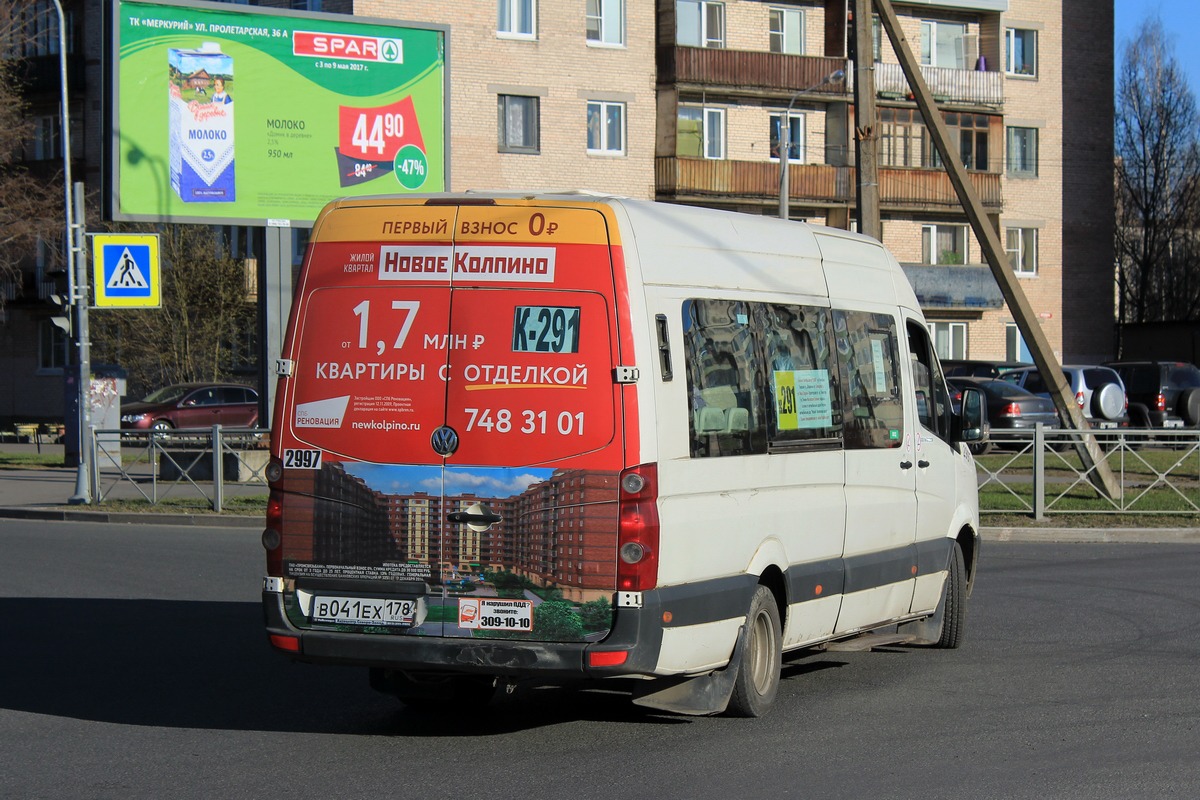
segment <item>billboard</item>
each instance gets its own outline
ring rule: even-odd
[[[446,27],[327,14],[299,13],[212,3],[118,0],[113,6],[114,51],[110,196],[112,218],[121,220],[288,226],[310,224],[327,201],[344,196],[445,191],[448,179],[448,80]]]

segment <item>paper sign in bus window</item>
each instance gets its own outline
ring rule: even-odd
[[[800,370],[796,371],[774,371],[776,397],[777,429],[781,431],[830,427],[833,423],[829,374],[828,370]]]
[[[871,348],[872,362],[874,370],[875,391],[874,394],[879,395],[886,394],[888,390],[886,366],[882,340],[873,337],[870,342]]]

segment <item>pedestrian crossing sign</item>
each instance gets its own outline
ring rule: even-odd
[[[159,236],[155,234],[92,234],[94,306],[98,308],[112,307],[123,308],[160,308]]]

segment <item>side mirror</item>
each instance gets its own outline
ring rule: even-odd
[[[989,427],[986,417],[984,396],[982,390],[972,387],[962,388],[962,394],[960,410],[957,419],[958,435],[955,437],[957,441],[978,443],[986,441],[989,434]]]

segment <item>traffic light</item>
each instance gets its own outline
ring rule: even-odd
[[[60,313],[51,317],[51,322],[57,327],[64,331],[68,336],[72,336],[71,308],[66,298],[57,294],[51,294],[49,297],[50,301],[59,309]]]

